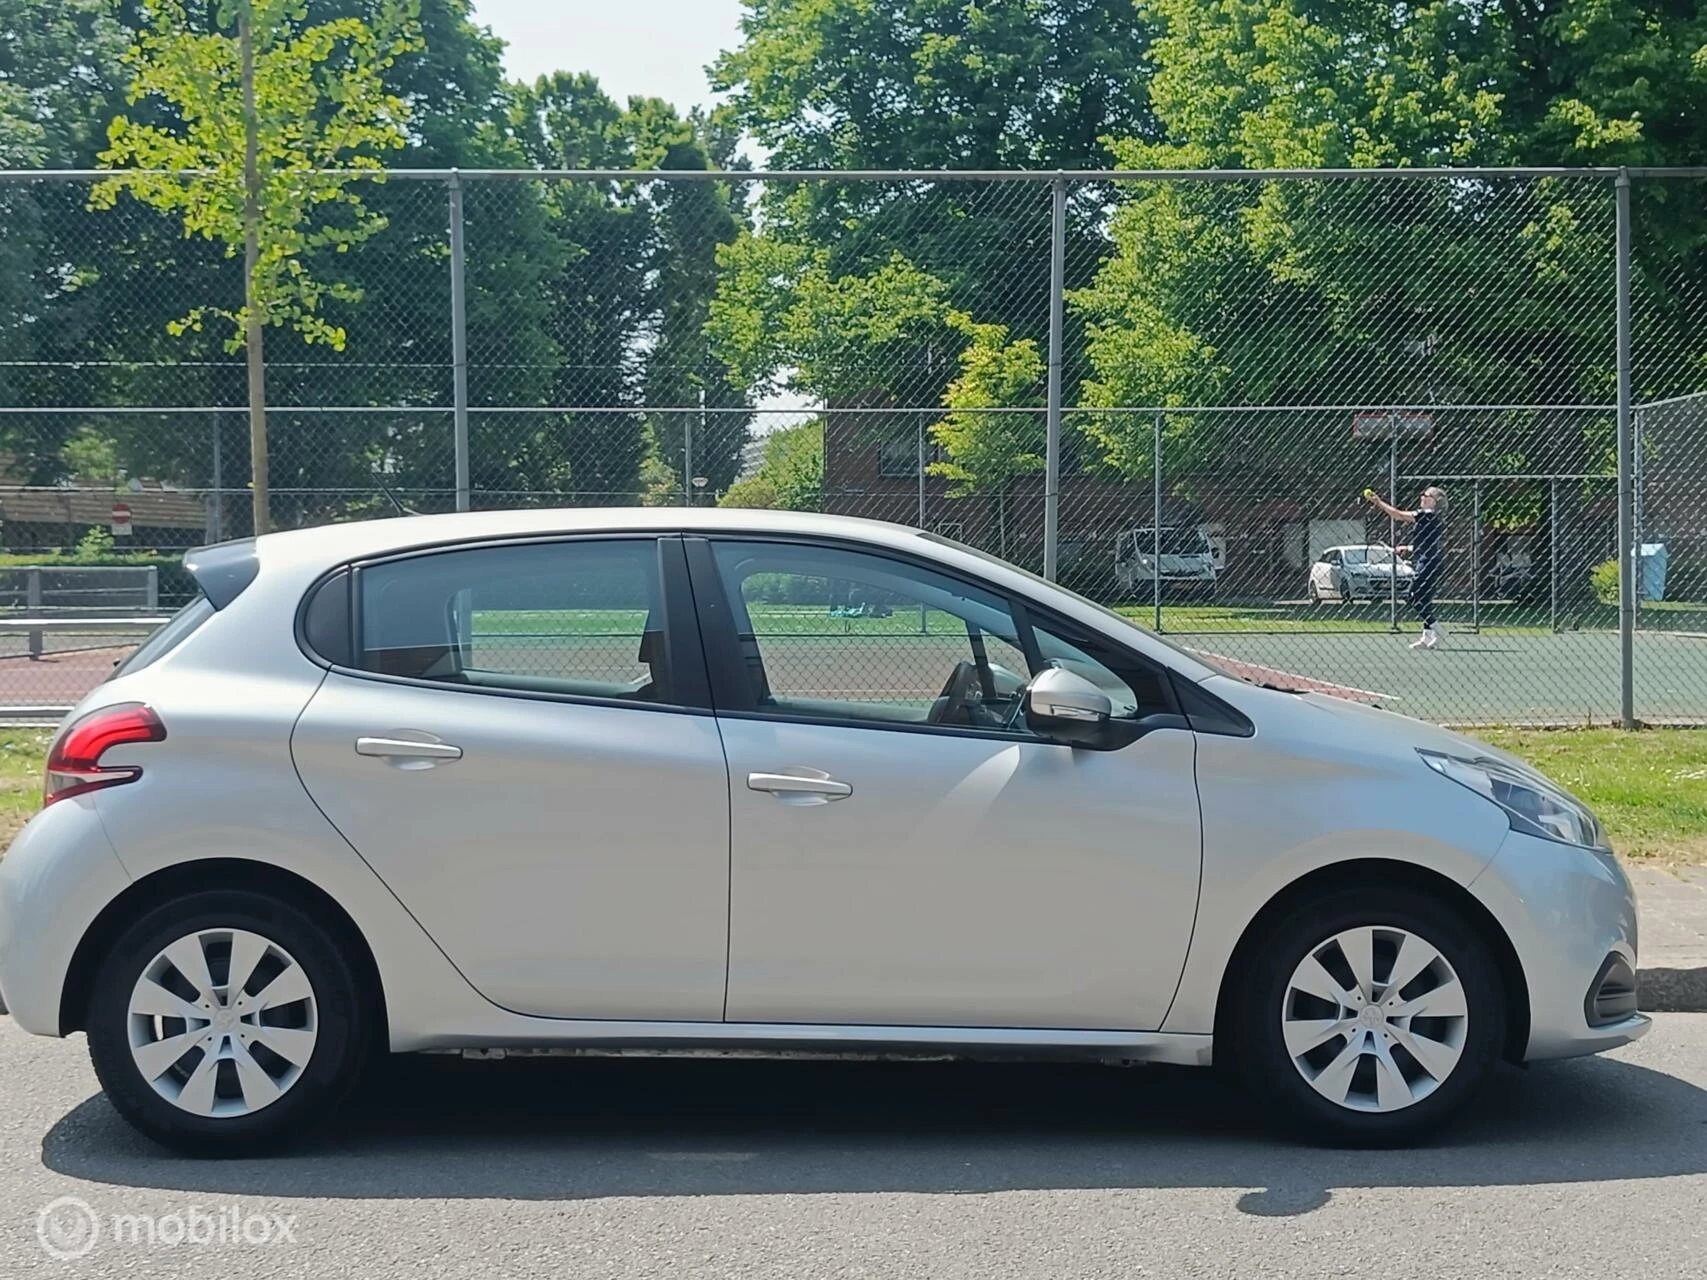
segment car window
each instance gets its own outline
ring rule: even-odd
[[[363,567],[359,579],[358,666],[368,671],[465,687],[655,702],[670,702],[657,544],[649,538],[492,546],[434,553]]]
[[[1035,627],[1035,662],[1029,661],[1011,608],[1002,596],[910,562],[842,548],[722,541],[714,543],[714,556],[734,617],[746,694],[753,710],[790,715],[1025,732],[1020,695],[1032,676],[1046,664],[1071,668],[1108,692],[1117,714],[1132,716],[1162,697],[1159,673],[1151,672],[1149,687],[1138,687],[1083,636]]]

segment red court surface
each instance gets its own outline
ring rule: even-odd
[[[76,702],[111,673],[114,664],[126,656],[134,646],[124,645],[108,648],[51,654],[35,659],[24,656],[0,657],[0,706],[13,709],[37,706],[67,706]]]

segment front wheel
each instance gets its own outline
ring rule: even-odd
[[[1250,966],[1230,1030],[1238,1072],[1272,1117],[1306,1140],[1331,1145],[1390,1146],[1433,1136],[1481,1084],[1497,1060],[1505,1033],[1504,1000],[1494,955],[1467,921],[1436,898],[1412,889],[1363,887],[1334,892],[1289,914],[1247,958]]]
[[[120,937],[97,974],[88,1021],[90,1053],[98,1078],[116,1110],[139,1131],[168,1147],[194,1155],[242,1155],[276,1146],[325,1118],[347,1094],[366,1062],[373,1027],[352,968],[337,940],[296,906],[247,890],[195,892],[153,909]]]

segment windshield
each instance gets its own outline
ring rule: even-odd
[[[1161,554],[1175,556],[1188,555],[1193,556],[1211,554],[1211,549],[1204,534],[1198,529],[1187,527],[1183,528],[1165,528],[1160,531]],[[1134,538],[1141,554],[1152,554],[1155,536],[1151,529],[1139,529],[1134,532]]]
[[[1343,563],[1354,565],[1358,564],[1383,565],[1390,563],[1392,558],[1390,549],[1384,546],[1371,546],[1367,547],[1351,547],[1343,550]]]

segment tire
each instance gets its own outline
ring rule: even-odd
[[[190,893],[151,910],[116,941],[96,975],[87,1025],[91,1057],[99,1081],[119,1114],[144,1135],[173,1150],[196,1156],[250,1155],[274,1149],[310,1130],[334,1112],[357,1082],[372,1054],[379,1023],[340,941],[295,905],[249,889]],[[251,976],[238,993],[223,986],[233,963],[249,964]],[[178,1015],[158,1016],[163,1009],[208,1014],[205,1024]],[[183,976],[199,963],[205,967],[199,983]],[[169,1062],[157,1077],[144,1071]]]
[[[1412,888],[1369,885],[1335,891],[1287,913],[1243,959],[1247,969],[1227,1026],[1236,1071],[1267,1116],[1299,1139],[1325,1146],[1399,1147],[1435,1136],[1481,1085],[1500,1057],[1506,1026],[1505,998],[1495,957],[1470,923],[1437,898]],[[1366,930],[1373,939],[1371,973],[1391,978],[1405,948],[1419,942],[1438,958],[1401,985],[1402,997],[1375,978],[1375,1004],[1383,1013],[1374,1016],[1345,1002],[1333,1013],[1327,1001],[1300,988],[1315,981],[1309,958],[1342,990],[1352,987],[1342,937],[1355,949]],[[1384,1011],[1409,1007],[1439,1010],[1448,1016],[1399,1015],[1389,1024]],[[1330,1022],[1345,1028],[1299,1054]],[[1407,970],[1428,953],[1418,949],[1406,959]],[[1342,1078],[1347,1084],[1345,1100],[1335,1100]],[[1461,1002],[1462,1017],[1450,1014]]]

